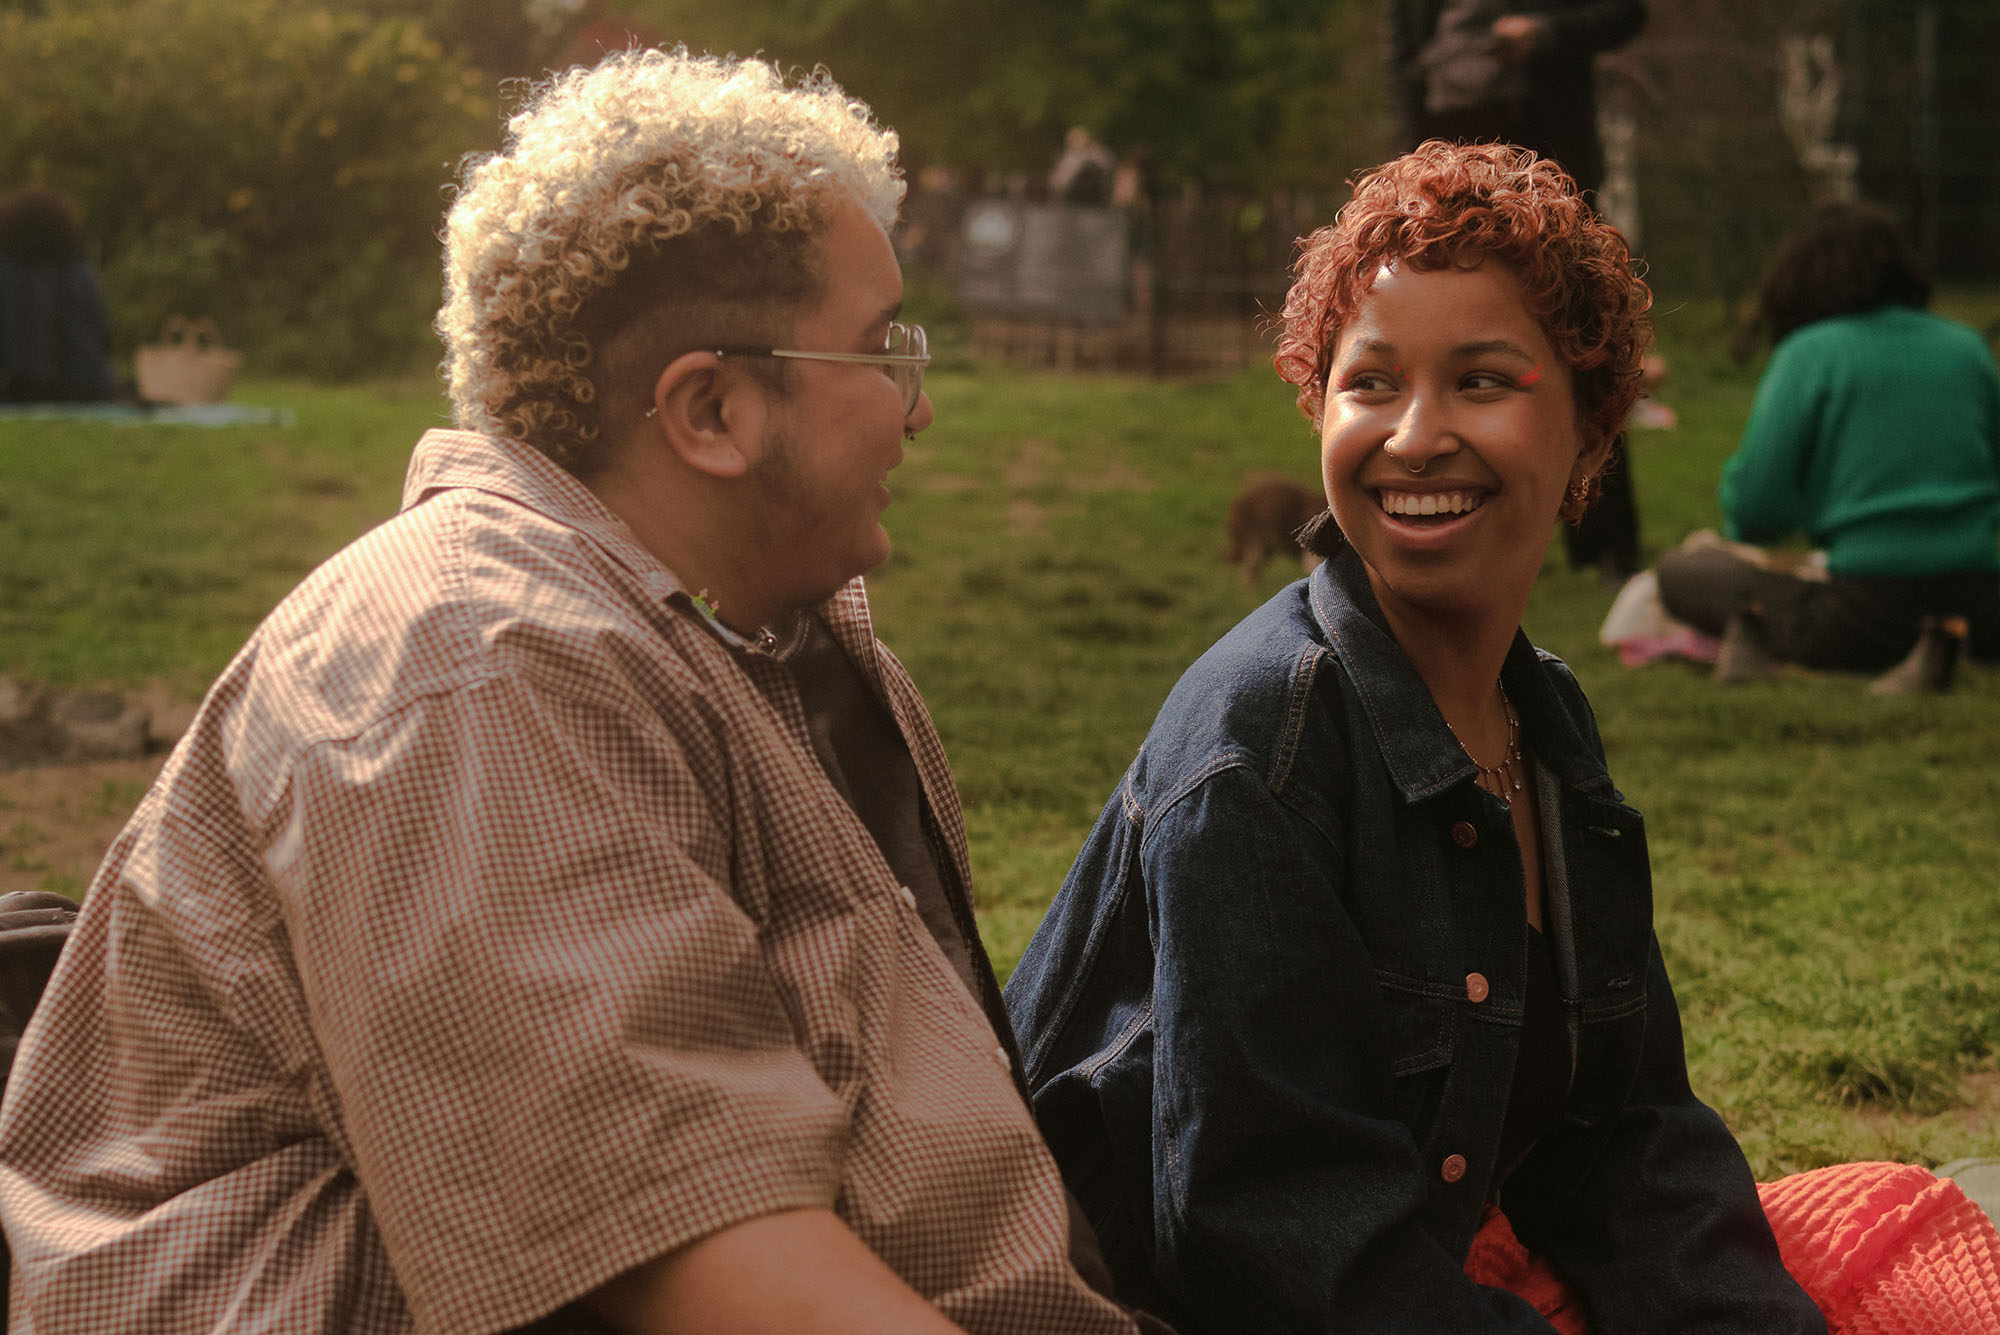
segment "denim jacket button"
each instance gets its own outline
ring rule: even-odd
[[[1454,843],[1461,848],[1469,849],[1477,845],[1479,836],[1476,828],[1468,821],[1460,820],[1453,824],[1450,831],[1450,836]]]
[[[1455,1153],[1444,1158],[1440,1167],[1440,1176],[1446,1183],[1456,1183],[1466,1175],[1467,1163],[1463,1156]]]
[[[1480,972],[1471,972],[1465,978],[1466,997],[1469,1001],[1476,1004],[1485,1001],[1490,994],[1490,987],[1487,979]]]

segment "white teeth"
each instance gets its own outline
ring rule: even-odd
[[[1379,494],[1382,510],[1393,515],[1410,515],[1425,516],[1441,514],[1464,514],[1478,508],[1484,499],[1477,493],[1467,491],[1440,493],[1410,493],[1385,491]]]

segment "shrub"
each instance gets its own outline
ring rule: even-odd
[[[427,325],[440,291],[437,232],[456,158],[497,138],[497,121],[481,78],[409,19],[290,7],[277,0],[133,0],[126,4],[64,7],[40,16],[0,12],[0,183],[41,180],[72,196],[98,248],[118,345],[125,353],[154,334],[168,313],[211,314],[257,368],[336,375],[410,366],[436,351]]]

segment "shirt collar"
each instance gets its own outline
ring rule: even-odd
[[[523,506],[587,538],[620,565],[652,598],[664,603],[678,594],[684,603],[691,591],[640,542],[627,525],[577,478],[541,452],[516,441],[464,430],[434,429],[426,432],[415,448],[406,473],[401,508],[407,512],[442,492],[458,489],[481,490]]]
[[[1312,574],[1309,587],[1313,615],[1344,664],[1393,782],[1407,801],[1425,800],[1474,777],[1477,769],[1448,727],[1423,681],[1388,628],[1358,554],[1345,545]],[[1535,759],[1571,787],[1609,791],[1610,781],[1598,746],[1588,740],[1552,685],[1547,665],[1566,673],[1559,661],[1540,652],[1518,628],[1501,671],[1501,680],[1522,721],[1524,738]]]
[[[540,451],[516,441],[466,430],[434,429],[426,432],[415,448],[406,473],[401,508],[406,511],[443,492],[456,489],[482,490],[526,507],[588,539],[626,570],[654,600],[673,604],[707,626],[732,650],[783,659],[794,653],[805,635],[801,618],[752,636],[740,634],[702,609],[691,589],[641,544],[630,528],[575,476]],[[862,581],[857,577],[817,609],[842,645],[876,678],[872,656],[865,652],[874,639]]]

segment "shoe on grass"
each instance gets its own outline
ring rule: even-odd
[[[1719,684],[1737,684],[1771,679],[1776,676],[1778,664],[1769,651],[1764,635],[1762,620],[1756,614],[1746,611],[1733,614],[1726,624],[1715,661],[1713,680]]]
[[[1937,617],[1925,617],[1922,623],[1916,643],[1906,658],[1871,683],[1870,690],[1872,694],[1904,696],[1943,693],[1951,687],[1962,645],[1962,638]]]

